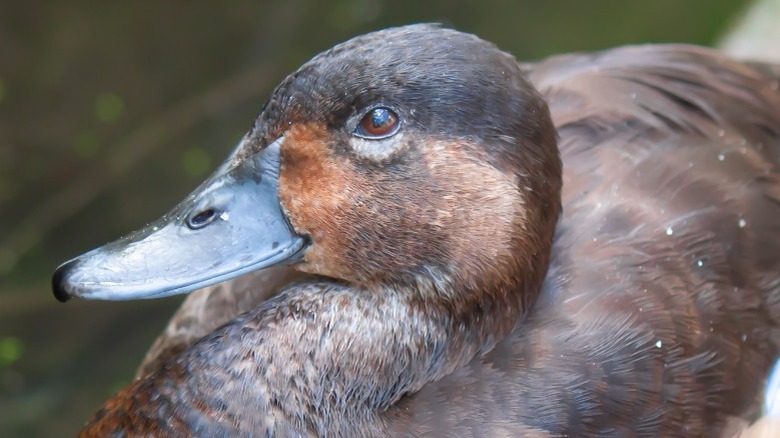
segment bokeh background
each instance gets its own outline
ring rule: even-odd
[[[526,61],[557,53],[592,50],[633,43],[676,42],[714,45],[747,5],[741,0],[575,1],[511,1],[301,0],[234,2],[174,2],[0,1],[0,436],[71,436],[110,394],[129,382],[141,357],[181,299],[122,303],[84,302],[56,303],[50,292],[49,277],[57,263],[117,237],[161,215],[198,184],[221,161],[248,128],[274,86],[289,72],[318,52],[359,33],[399,24],[434,21],[482,36]]]

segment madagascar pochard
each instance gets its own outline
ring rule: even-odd
[[[253,271],[287,265],[200,292],[188,300],[147,361],[140,378],[110,399],[85,427],[84,436],[117,434],[166,436],[334,435],[355,436],[718,436],[728,418],[753,416],[766,376],[778,353],[777,321],[780,316],[780,98],[777,79],[766,70],[735,62],[709,49],[684,46],[638,46],[592,54],[560,56],[528,66],[477,37],[431,25],[414,25],[365,34],[322,53],[281,82],[253,126],[221,168],[173,211],[148,227],[61,265],[52,280],[56,297],[118,300],[157,297],[188,292]]]

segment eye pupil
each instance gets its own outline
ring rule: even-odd
[[[389,122],[389,112],[385,109],[375,109],[372,113],[372,119],[371,117],[373,128],[378,129]]]
[[[398,125],[398,116],[390,109],[382,107],[378,107],[373,109],[362,118],[355,132],[358,136],[370,139],[379,139],[387,137],[394,133]]]

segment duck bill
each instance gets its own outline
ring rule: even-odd
[[[105,300],[122,300],[154,298],[186,293],[256,270],[296,261],[305,245],[305,239],[295,233],[282,211],[278,197],[279,157],[281,138],[260,152],[235,166],[230,159],[205,182],[172,211],[146,227],[120,239],[75,258],[59,266],[53,277],[53,290],[56,298],[63,302],[72,297]]]

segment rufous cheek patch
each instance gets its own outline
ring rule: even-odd
[[[279,195],[282,206],[296,232],[310,236],[312,243],[304,255],[304,263],[299,266],[300,270],[338,278],[349,279],[354,277],[347,267],[344,238],[349,232],[349,210],[355,203],[352,198],[365,190],[359,174],[345,157],[334,157],[329,148],[330,134],[325,126],[314,124],[295,124],[287,131],[281,149],[281,166],[279,184]]]

